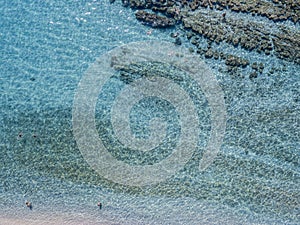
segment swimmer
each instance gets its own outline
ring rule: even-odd
[[[97,205],[101,211],[102,208],[102,203],[100,202],[99,201]]]
[[[25,203],[27,207],[31,210],[32,210],[32,203],[28,201],[25,202],[27,203]]]

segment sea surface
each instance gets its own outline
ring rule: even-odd
[[[300,224],[300,65],[221,44],[219,48],[265,64],[265,72],[272,67],[277,68],[274,74],[261,73],[254,81],[245,77],[234,78],[226,72],[224,62],[208,59],[200,59],[211,69],[224,93],[227,117],[226,129],[222,146],[213,163],[204,171],[198,171],[199,160],[203,153],[203,147],[207,141],[210,129],[210,110],[202,92],[194,102],[197,113],[202,119],[202,131],[196,152],[185,167],[166,180],[157,184],[135,187],[116,183],[96,172],[86,161],[77,145],[73,132],[72,115],[74,100],[80,81],[98,58],[112,50],[129,43],[145,41],[156,41],[175,42],[169,33],[182,31],[180,26],[164,29],[153,29],[139,23],[131,9],[122,7],[120,1],[112,4],[105,0],[85,0],[81,1],[51,0],[36,1],[2,0],[0,4],[0,186],[0,224],[226,224]],[[111,81],[106,88],[112,95],[101,94],[104,100],[97,103],[95,122],[99,134],[109,146],[113,156],[129,164],[155,163],[171,153],[180,132],[180,123],[175,109],[169,103],[155,99],[147,99],[135,107],[131,116],[132,128],[139,137],[147,137],[149,117],[161,117],[169,124],[167,137],[171,140],[152,156],[132,153],[114,142],[107,111],[126,82],[121,84]],[[191,93],[197,93],[197,87],[183,83]],[[191,47],[188,41],[182,38],[184,48]],[[26,201],[32,202],[32,210],[25,206]],[[299,25],[293,25],[288,22],[285,24],[299,30]],[[97,205],[98,201],[104,205],[101,210]]]

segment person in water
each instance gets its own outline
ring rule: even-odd
[[[31,210],[32,210],[32,203],[28,201],[25,202],[27,203],[25,203],[27,207]]]
[[[100,202],[99,201],[97,205],[101,211],[102,208],[102,203]]]

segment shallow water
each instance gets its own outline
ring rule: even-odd
[[[248,52],[225,45],[219,45],[226,51],[241,54],[246,58],[259,60],[265,63],[266,71],[273,65],[280,69],[270,76],[264,73],[253,81],[242,77],[235,78],[224,72],[224,63],[209,59],[204,60],[217,78],[224,93],[227,112],[227,125],[223,144],[216,159],[204,172],[199,172],[198,165],[203,152],[201,145],[206,143],[209,129],[209,108],[201,96],[196,104],[198,113],[203,120],[201,137],[198,150],[184,168],[166,181],[152,186],[134,187],[117,184],[102,177],[88,165],[77,146],[72,127],[72,109],[77,86],[89,67],[101,55],[118,46],[135,41],[163,40],[173,42],[169,34],[177,29],[154,30],[148,35],[149,28],[137,22],[132,11],[117,4],[110,5],[108,1],[12,1],[5,0],[0,3],[1,12],[0,19],[1,60],[0,67],[0,129],[1,169],[0,199],[0,224],[18,224],[21,219],[26,224],[31,224],[33,220],[47,221],[56,224],[66,223],[91,224],[298,224],[300,220],[300,189],[300,129],[299,125],[300,66],[274,58]],[[173,139],[164,147],[175,145],[179,124],[172,106],[161,103],[144,107],[145,101],[136,107],[132,119],[137,135],[147,136],[147,129],[142,130],[149,118],[156,113],[175,125],[169,127],[169,138]],[[113,136],[106,120],[108,116],[101,113],[112,99],[108,98],[97,106],[96,121],[98,132],[111,143]],[[112,143],[113,156],[130,163],[134,159],[136,164],[149,160],[148,156],[131,155],[129,150],[120,150]],[[163,149],[154,153],[152,160],[159,160],[171,153]],[[32,202],[33,210],[28,209],[25,205],[26,200]],[[98,210],[97,201],[103,202],[103,210]],[[163,110],[151,111],[153,106],[159,106]],[[147,116],[143,117],[143,111],[147,111]],[[186,40],[183,45],[190,47]],[[196,87],[186,85],[191,89]]]

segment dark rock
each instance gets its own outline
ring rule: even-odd
[[[290,19],[296,24],[298,22],[299,18],[296,16],[294,16]]]
[[[159,12],[165,12],[169,9],[166,7],[158,7],[154,6],[150,9],[152,9],[152,11]],[[173,15],[173,16],[175,15],[169,12],[168,13],[169,15]]]
[[[230,55],[228,56],[227,57],[225,63],[226,65],[231,66],[235,66],[238,64],[238,60],[237,57]]]
[[[249,61],[245,59],[240,59],[241,61],[241,66],[244,68],[248,66],[249,65]]]
[[[222,52],[220,53],[220,57],[223,61],[224,60],[226,59],[226,55]]]
[[[245,59],[243,59],[239,57],[231,55],[228,55],[226,59],[225,64],[229,66],[240,67],[247,67],[245,66],[249,65],[249,61]]]
[[[171,7],[167,8],[166,13],[167,17],[168,16],[174,17],[176,20],[180,20],[182,16],[181,13],[180,8],[176,7],[172,6],[174,7]]]
[[[216,9],[222,11],[224,8],[219,5],[216,5]]]
[[[128,7],[130,5],[129,0],[122,0],[122,4],[124,7]]]
[[[218,60],[219,58],[219,53],[218,52],[214,52],[214,56],[213,54],[214,59]]]
[[[206,51],[200,47],[199,47],[196,52],[201,55],[203,55]]]
[[[170,37],[175,38],[179,37],[181,35],[177,32],[173,33],[173,31],[170,35]]]
[[[181,39],[178,37],[176,38],[174,43],[176,44],[174,45],[181,45],[182,43]]]
[[[234,46],[238,46],[240,39],[241,38],[236,37],[234,38],[233,38],[232,42]]]
[[[251,79],[259,77],[258,76],[257,72],[255,71],[253,72],[249,75],[250,80]]]
[[[146,7],[146,5],[145,1],[139,0],[130,0],[129,3],[130,3],[130,7],[134,9],[142,9]]]
[[[205,54],[205,57],[208,58],[212,58],[214,53],[211,49],[208,49]]]
[[[175,25],[175,21],[172,19],[152,13],[147,12],[142,10],[138,10],[135,15],[136,15],[136,18],[141,21],[146,25],[153,26],[151,27],[161,28],[173,26]]]
[[[254,70],[258,70],[258,63],[256,62],[254,62],[251,66],[252,69]]]
[[[233,35],[231,34],[229,34],[226,39],[226,41],[228,44],[232,44],[233,42]]]
[[[263,63],[260,63],[258,68],[258,72],[261,73],[263,72],[264,67]]]
[[[244,49],[270,55],[271,53],[275,56],[282,59],[295,62],[300,64],[300,34],[298,30],[290,30],[283,24],[278,26],[278,29],[273,30],[257,22],[244,19],[242,17],[238,19],[231,16],[231,14],[222,16],[222,12],[213,12],[205,13],[198,11],[193,12],[188,6],[192,4],[194,8],[199,7],[206,7],[213,5],[219,9],[235,9],[241,12],[253,13],[259,16],[264,16],[275,21],[279,20],[281,21],[295,18],[295,22],[299,21],[299,10],[300,4],[294,1],[284,0],[284,3],[280,2],[275,4],[271,1],[253,0],[246,1],[234,0],[230,1],[224,0],[179,0],[180,4],[176,4],[177,1],[171,0],[158,0],[154,1],[148,0],[122,0],[123,4],[131,4],[131,8],[138,7],[143,7],[161,12],[164,16],[143,11],[137,13],[137,18],[144,23],[153,27],[167,27],[182,22],[183,26],[187,33],[186,36],[195,46],[199,47],[199,40],[193,38],[199,35],[204,38],[209,42],[218,44],[222,42],[225,42],[236,47],[239,46]],[[247,66],[247,61],[240,61],[238,64],[243,67]],[[188,10],[180,10],[184,7]]]
[[[276,70],[273,66],[269,71],[269,75],[275,74],[274,73]]]
[[[191,39],[194,35],[194,33],[192,32],[188,32],[186,35],[188,39]]]
[[[239,12],[240,11],[238,7],[236,6],[235,6],[231,8],[232,11]]]
[[[236,77],[241,77],[241,74],[238,67],[234,66],[227,66],[227,72],[231,75],[235,76]]]
[[[223,37],[219,36],[217,36],[214,41],[218,44],[222,42],[223,41]]]
[[[256,51],[259,53],[262,53],[262,46],[258,47]]]
[[[189,6],[191,10],[196,10],[199,6],[199,2],[198,1],[194,1],[190,3]]]
[[[265,47],[265,51],[268,50],[269,51],[273,50],[273,47],[271,42],[269,41]]]
[[[211,40],[207,40],[208,49],[209,48],[211,48],[213,41]]]
[[[193,37],[191,40],[191,43],[196,46],[198,47],[199,46],[199,42],[198,42],[197,38]]]

